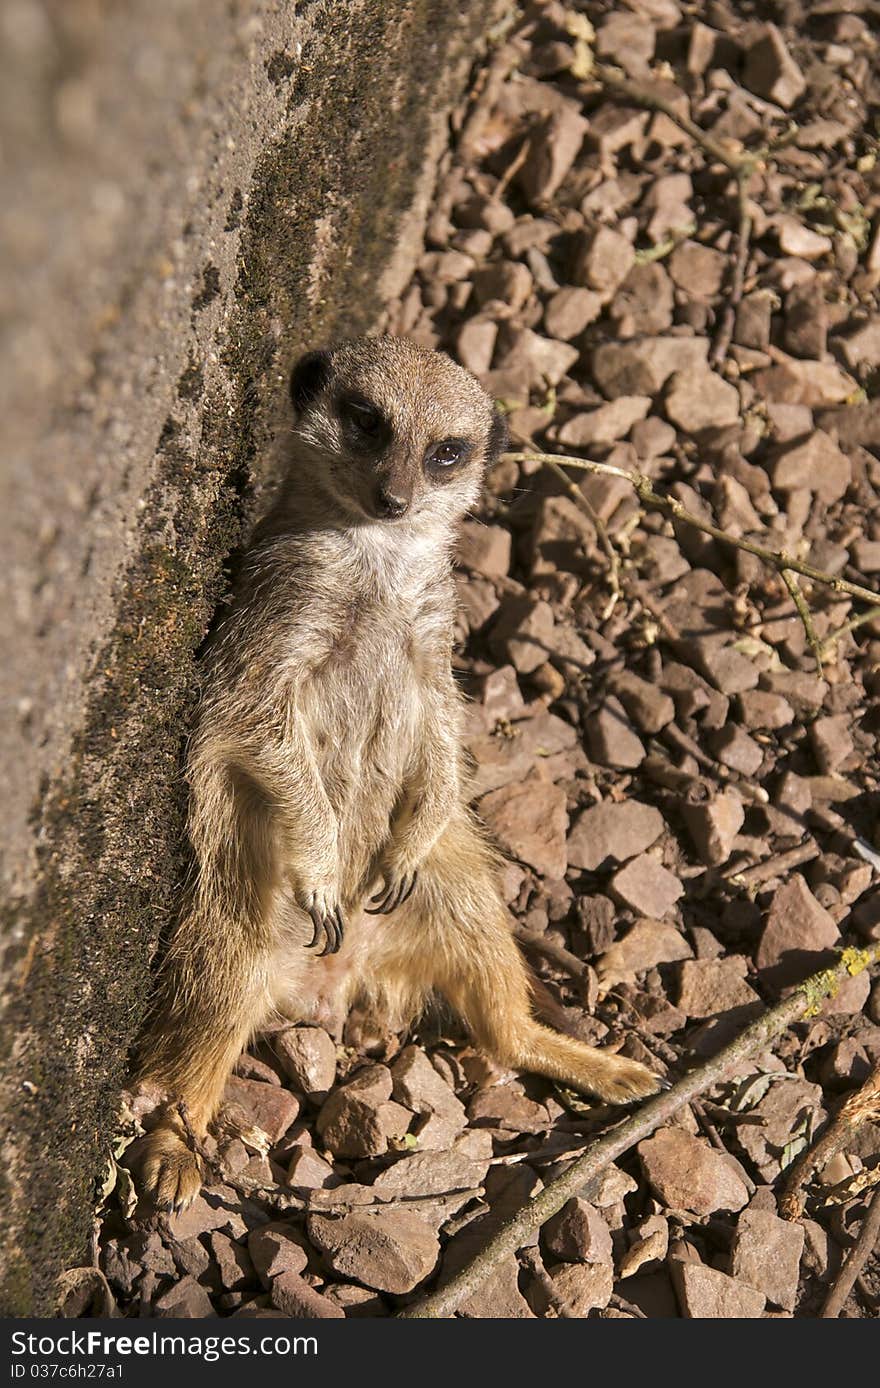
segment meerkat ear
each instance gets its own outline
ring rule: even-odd
[[[486,461],[489,466],[506,450],[509,442],[509,431],[506,419],[497,408],[493,414],[488,440]]]
[[[308,352],[294,367],[290,382],[290,394],[295,410],[299,412],[306,408],[327,383],[330,374],[331,352],[324,350]]]

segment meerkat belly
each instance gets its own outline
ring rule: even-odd
[[[338,823],[343,874],[350,881],[361,879],[387,839],[391,817],[400,800],[419,737],[422,709],[417,676],[411,665],[395,650],[390,657],[387,640],[383,645],[362,644],[355,659],[331,662],[310,681],[304,710],[317,767]]]

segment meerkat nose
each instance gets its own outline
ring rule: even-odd
[[[402,517],[408,509],[409,503],[407,499],[387,490],[384,486],[380,485],[376,490],[375,499],[375,506],[377,515],[382,518],[395,519]]]

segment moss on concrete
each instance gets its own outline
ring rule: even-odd
[[[226,228],[241,228],[237,281],[216,346],[221,366],[209,378],[194,351],[176,385],[182,409],[197,401],[202,414],[199,447],[195,451],[176,417],[169,417],[156,442],[156,463],[115,595],[115,621],[94,652],[85,710],[64,771],[48,784],[33,816],[38,827],[38,871],[32,897],[14,904],[18,943],[7,957],[16,996],[3,1021],[0,1066],[6,1081],[0,1310],[6,1314],[51,1314],[57,1272],[85,1256],[98,1177],[104,1168],[129,1050],[144,1014],[159,934],[173,922],[186,861],[181,751],[197,695],[197,653],[228,585],[229,563],[251,520],[251,478],[260,470],[286,370],[295,353],[320,340],[367,329],[381,310],[377,286],[422,168],[432,109],[455,98],[450,72],[485,19],[488,5],[364,0],[358,7],[328,3],[311,7],[313,28],[296,63],[285,52],[268,57],[271,82],[288,88],[285,129],[260,155],[248,195],[229,188]],[[208,261],[191,312],[199,314],[221,294],[221,279]]]

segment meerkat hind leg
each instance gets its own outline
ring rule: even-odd
[[[456,819],[448,828],[421,869],[420,883],[404,910],[413,922],[419,921],[418,967],[432,970],[434,984],[463,1019],[477,1044],[501,1064],[542,1074],[611,1103],[626,1103],[655,1093],[663,1082],[643,1064],[594,1047],[542,1025],[533,1014],[528,968],[512,935],[495,880],[490,854],[477,829],[466,819]]]

